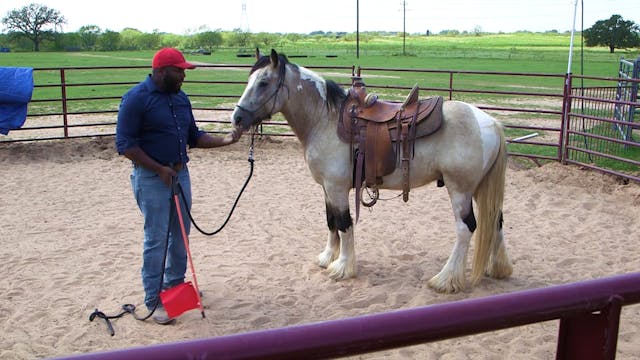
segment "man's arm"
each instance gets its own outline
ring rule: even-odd
[[[197,138],[196,148],[212,148],[219,147],[232,144],[238,141],[242,134],[242,130],[234,127],[231,132],[222,137],[223,136],[214,136],[206,133]]]

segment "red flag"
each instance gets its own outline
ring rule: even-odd
[[[200,298],[198,293],[190,280],[188,281],[163,291],[159,295],[162,303],[169,317],[174,318],[189,310],[201,308]]]

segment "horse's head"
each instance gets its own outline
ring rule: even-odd
[[[256,54],[257,60],[251,70],[247,85],[235,109],[232,114],[232,122],[234,126],[239,127],[246,130],[252,126],[259,124],[263,120],[268,119],[274,114],[280,111],[283,104],[286,100],[286,95],[284,83],[286,70],[286,65],[289,63],[285,55],[280,55],[272,48],[270,56],[261,56],[257,50]]]

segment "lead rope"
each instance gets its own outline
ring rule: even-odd
[[[240,198],[247,186],[252,176],[254,168],[254,144],[256,133],[257,126],[252,129],[251,136],[251,141],[249,149],[249,154],[248,161],[250,165],[250,169],[249,174],[236,198],[232,207],[226,219],[222,225],[217,229],[211,232],[207,232],[203,230],[198,226],[193,217],[189,208],[187,208],[187,213],[191,222],[198,231],[203,234],[209,236],[215,235],[219,232],[226,226],[230,219],[238,203]],[[185,196],[182,188],[179,183],[178,186],[183,200],[186,204]]]

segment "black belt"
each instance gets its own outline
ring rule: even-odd
[[[184,168],[185,163],[180,162],[180,163],[164,165],[165,166],[167,166],[178,172]],[[136,167],[141,166],[134,162],[133,161],[133,166]]]

